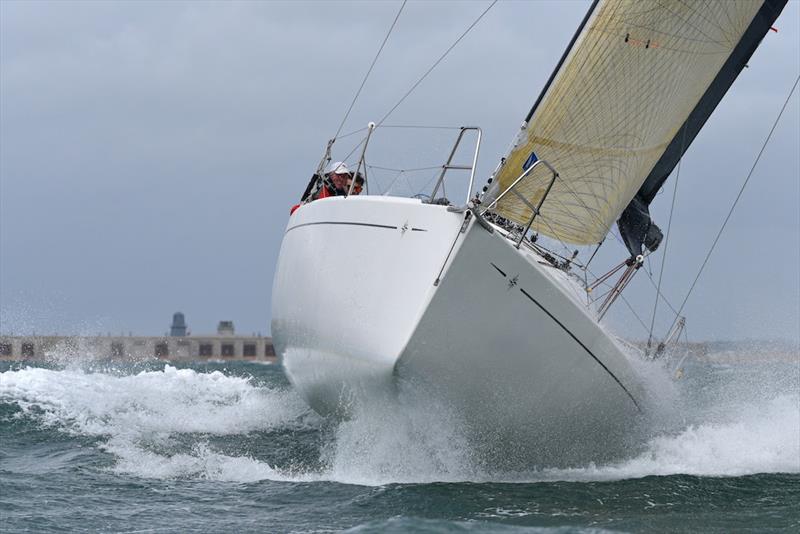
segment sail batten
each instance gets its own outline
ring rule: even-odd
[[[787,0],[718,0],[701,4],[668,0],[603,0],[595,2],[531,111],[514,147],[510,151],[485,198],[491,202],[523,173],[532,160],[545,159],[560,173],[534,224],[533,230],[567,242],[585,245],[601,241],[635,196],[645,209],[656,192],[724,94],[751,54]],[[532,215],[529,207],[513,195],[506,195],[495,206],[496,213],[524,225]],[[537,168],[516,189],[532,204],[539,199],[551,175]]]

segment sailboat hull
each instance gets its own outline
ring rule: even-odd
[[[353,402],[394,392],[394,368],[435,289],[433,283],[437,273],[442,267],[453,239],[459,231],[463,216],[413,199],[389,199],[381,197],[332,197],[303,206],[291,216],[282,244],[272,292],[272,334],[276,352],[282,359],[288,377],[315,410],[324,414],[346,414]]]
[[[515,456],[558,465],[604,459],[617,453],[633,435],[644,406],[640,381],[620,347],[598,324],[580,300],[567,274],[549,265],[532,251],[518,251],[506,237],[475,222],[474,217],[411,200],[364,197],[320,201],[304,206],[291,218],[283,244],[273,291],[273,339],[289,378],[314,409],[324,414],[345,414],[359,403],[368,403],[402,394],[420,394],[447,407],[480,450],[506,460]]]
[[[521,252],[497,232],[491,234],[478,224],[472,224],[397,364],[397,375],[453,408],[461,416],[473,441],[491,456],[492,463],[513,466],[532,458],[547,465],[573,465],[614,458],[635,441],[645,402],[639,379],[613,338],[604,331],[579,300],[567,275],[532,253]]]

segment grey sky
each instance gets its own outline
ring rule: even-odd
[[[158,334],[167,330],[172,311],[182,310],[193,333],[211,332],[219,319],[233,319],[241,333],[268,332],[272,276],[287,216],[342,118],[400,2],[352,3],[314,2],[22,2],[0,1],[0,328],[3,332],[120,333]],[[796,92],[686,310],[692,339],[800,337],[800,179],[799,98]],[[513,136],[587,9],[588,2],[499,2],[386,123],[445,125],[476,124],[485,130],[478,175],[481,184]],[[800,69],[800,4],[792,0],[767,38],[683,159],[663,290],[675,306],[681,301]],[[351,131],[380,118],[486,6],[488,2],[409,2],[344,130]],[[375,165],[413,167],[442,162],[451,133],[434,132],[429,139],[398,134],[376,147]],[[654,291],[642,275],[628,296],[648,324]],[[656,221],[666,230],[674,175],[652,207]],[[623,334],[639,337],[647,333],[622,306],[612,320]],[[609,246],[602,259],[607,265],[625,255],[620,246]],[[672,319],[663,305],[660,331]],[[341,142],[340,157],[350,149],[353,137]],[[650,268],[657,274],[660,250]]]

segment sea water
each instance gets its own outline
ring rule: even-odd
[[[678,393],[664,410],[668,425],[656,421],[645,444],[614,463],[554,469],[530,459],[530,469],[495,473],[485,461],[478,462],[458,427],[434,406],[408,404],[402,410],[363,412],[344,422],[327,421],[309,410],[287,381],[280,366],[241,362],[178,364],[153,361],[118,363],[68,358],[45,364],[0,362],[0,531],[182,532],[193,531],[231,532],[658,532],[800,532],[800,360],[794,357],[751,361],[744,355],[731,364],[687,360],[683,377],[670,386]]]

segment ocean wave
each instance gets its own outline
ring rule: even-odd
[[[203,372],[166,366],[162,369],[129,374],[29,367],[0,373],[0,403],[15,408],[3,411],[5,417],[24,418],[68,434],[93,437],[98,448],[114,456],[113,472],[145,478],[192,478],[241,483],[269,480],[281,482],[329,482],[373,486],[397,483],[470,482],[610,481],[651,476],[688,475],[726,477],[765,473],[800,473],[800,395],[788,388],[775,392],[748,378],[746,391],[736,393],[729,382],[713,385],[727,394],[706,395],[714,408],[702,402],[680,404],[687,422],[671,430],[655,430],[648,442],[625,459],[603,465],[589,464],[568,469],[556,469],[538,465],[533,450],[528,471],[497,472],[486,459],[477,457],[455,416],[445,409],[421,398],[405,399],[398,404],[376,404],[360,411],[347,421],[332,423],[313,415],[293,390],[215,371]]]

